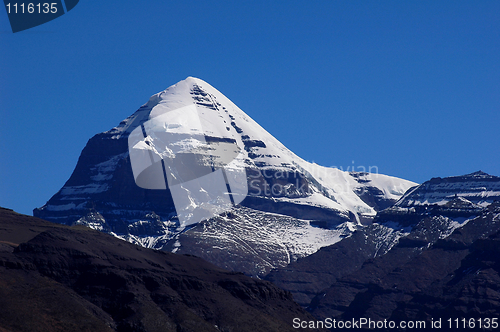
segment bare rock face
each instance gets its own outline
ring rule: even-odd
[[[291,294],[280,289],[268,282],[249,278],[240,273],[226,271],[196,257],[174,254],[142,248],[88,228],[79,226],[69,227],[46,222],[40,219],[22,215],[6,209],[0,209],[0,298],[0,331],[265,331],[293,331],[293,318],[312,321],[313,317],[292,300]]]
[[[374,257],[386,254],[398,241],[400,237],[406,235],[404,230],[377,224],[372,224],[356,231],[351,235],[332,245],[324,247],[311,255],[300,259],[282,268],[275,269],[265,276],[265,280],[271,281],[278,286],[291,292],[298,303],[307,308],[313,299],[341,278],[360,269],[366,261]]]
[[[390,319],[396,321],[416,319],[422,319],[430,322],[432,318],[441,317],[446,319],[459,317],[476,318],[492,317],[498,314],[499,294],[497,283],[500,278],[498,269],[499,261],[498,255],[500,224],[500,209],[497,203],[495,207],[471,220],[463,227],[455,230],[450,236],[438,240],[427,248],[422,248],[418,242],[400,242],[387,255],[368,260],[356,271],[338,279],[311,302],[309,309],[318,317],[370,317],[374,319]]]
[[[378,211],[395,202],[416,183],[379,174],[351,173],[306,162],[285,147],[221,93],[204,81],[190,77],[151,97],[147,103],[113,129],[96,135],[88,141],[69,180],[44,206],[34,210],[34,215],[42,219],[67,225],[84,225],[116,236],[141,246],[200,256],[225,268],[261,277],[273,268],[282,266],[308,255],[347,236],[364,223],[370,223]],[[239,152],[232,165],[246,171],[247,197],[226,214],[220,214],[199,223],[186,223],[179,220],[171,189],[148,189],[138,186],[134,177],[128,138],[150,121],[178,109],[187,109],[198,114],[203,123],[204,139],[210,150],[233,149]],[[186,144],[186,135],[172,133],[169,137],[178,145]]]

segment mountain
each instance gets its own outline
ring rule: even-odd
[[[146,247],[199,256],[221,267],[255,276],[262,276],[274,268],[286,265],[351,235],[355,230],[372,221],[378,211],[392,205],[415,183],[381,174],[362,172],[347,172],[306,162],[290,151],[221,93],[204,81],[190,77],[149,98],[148,102],[114,128],[91,138],[83,150],[73,173],[64,186],[42,207],[34,210],[34,215],[43,219],[67,225],[81,224],[108,233],[133,243]],[[214,184],[198,184],[191,181],[218,177],[220,181]],[[213,196],[213,189],[220,188],[221,194]],[[180,201],[187,203],[181,207]]]
[[[249,278],[240,273],[226,271],[196,257],[175,254],[143,248],[125,242],[112,236],[81,226],[70,227],[19,214],[0,207],[0,331],[179,331],[293,331],[293,318],[312,321],[313,317],[292,300],[291,294],[280,289],[268,282]]]
[[[265,277],[281,287],[292,292],[296,300],[311,311],[317,318],[334,317],[344,319],[364,317],[376,320],[391,319],[395,321],[422,319],[430,322],[432,318],[440,317],[453,319],[458,317],[479,318],[499,316],[500,294],[497,284],[500,279],[498,247],[500,249],[500,178],[480,171],[468,175],[442,178],[434,178],[410,190],[393,206],[379,212],[371,225],[356,230],[353,235],[331,246],[323,247],[317,252],[285,267],[274,270]]]

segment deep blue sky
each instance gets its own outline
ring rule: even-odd
[[[1,112],[0,155],[0,205],[29,215],[34,207],[41,207],[69,178],[88,139],[98,133],[112,128],[146,102],[150,96],[189,76],[199,77],[213,85],[290,149],[303,158],[327,166],[377,166],[381,173],[421,182],[431,178],[465,174],[480,170],[500,176],[500,1],[197,1],[81,0],[73,10],[52,22],[15,34],[11,32],[5,9],[0,7],[0,108]]]

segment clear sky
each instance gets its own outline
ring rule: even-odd
[[[465,174],[480,170],[500,176],[500,1],[197,1],[81,0],[74,9],[49,23],[15,34],[11,32],[5,8],[0,8],[0,108],[1,112],[0,155],[0,205],[29,215],[61,188],[72,173],[82,149],[92,136],[115,126],[145,103],[150,96],[189,76],[201,78],[219,90],[290,149],[306,160],[343,169],[376,166],[380,172],[421,183],[431,178]]]

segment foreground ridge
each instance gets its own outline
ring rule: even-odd
[[[70,227],[55,224],[0,208],[0,306],[0,331],[218,331],[293,331],[292,322],[294,318],[314,319],[293,301],[291,295],[268,282],[252,279],[242,274],[226,271],[196,257],[172,254],[138,247],[102,233],[83,227]]]

